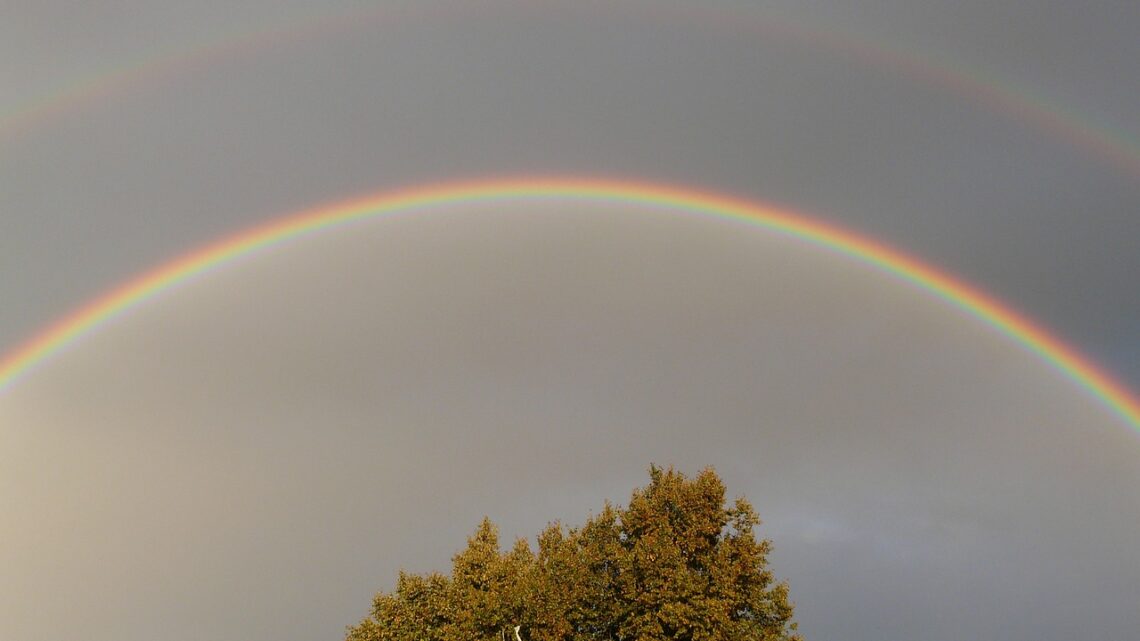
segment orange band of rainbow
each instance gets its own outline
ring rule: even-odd
[[[1125,388],[1076,351],[1028,319],[975,288],[910,256],[847,230],[784,211],[764,207],[733,198],[669,186],[614,180],[561,178],[520,178],[436,185],[383,194],[317,208],[280,218],[221,240],[154,269],[100,297],[45,330],[0,360],[0,393],[39,364],[110,319],[173,286],[207,270],[300,235],[370,217],[463,203],[557,200],[639,204],[741,221],[841,253],[880,269],[929,292],[985,322],[1028,349],[1105,404],[1134,430],[1140,432],[1140,402]]]

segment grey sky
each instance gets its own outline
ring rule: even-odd
[[[693,472],[710,463],[757,505],[809,640],[1131,638],[1139,628],[1140,442],[1121,422],[1037,360],[966,316],[865,268],[745,227],[626,208],[548,206],[538,210],[476,208],[388,220],[310,239],[209,275],[145,306],[77,345],[0,399],[0,635],[6,639],[144,639],[337,639],[400,568],[441,569],[484,513],[513,535],[531,535],[553,518],[577,523],[607,498],[623,502],[653,460]],[[399,6],[198,63],[193,60],[0,137],[0,301],[0,350],[124,279],[233,230],[324,202],[418,183],[525,173],[634,177],[727,191],[830,219],[929,260],[1007,300],[1139,387],[1140,181],[1102,157],[958,92],[851,57],[825,39],[779,36],[773,24],[869,43],[974,70],[1136,138],[1140,11],[1125,3],[1038,3],[792,2],[695,10],[685,3],[646,4]],[[71,81],[170,51],[355,9],[328,3],[115,3],[93,10],[63,3],[8,5],[0,22],[0,114]]]

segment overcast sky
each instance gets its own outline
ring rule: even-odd
[[[442,571],[484,514],[501,524],[506,537],[531,536],[554,518],[573,524],[646,482],[650,461],[693,473],[710,464],[760,511],[777,575],[789,581],[802,631],[810,641],[1133,639],[1140,628],[1140,435],[1025,349],[945,303],[858,263],[744,225],[623,205],[554,202],[536,206],[462,206],[383,219],[306,238],[223,268],[156,298],[80,341],[0,397],[0,639],[338,640],[401,569]],[[117,0],[97,3],[15,2],[0,8],[0,353],[117,284],[205,243],[276,216],[359,195],[428,183],[524,174],[633,178],[731,193],[831,221],[906,251],[979,286],[1047,327],[1130,385],[1140,389],[1140,39],[1140,7],[1129,3],[1003,2],[312,3],[248,0],[194,4]]]

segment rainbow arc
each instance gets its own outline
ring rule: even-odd
[[[1140,402],[1126,388],[1084,356],[1033,321],[980,290],[909,255],[851,231],[799,214],[730,197],[681,187],[638,182],[600,179],[530,177],[432,185],[365,197],[288,215],[227,237],[153,269],[99,297],[49,327],[0,360],[0,394],[35,369],[105,323],[197,275],[224,266],[237,258],[267,250],[293,238],[361,220],[399,213],[428,212],[448,205],[490,203],[519,204],[548,201],[633,204],[742,222],[846,256],[877,269],[937,297],[1006,335],[1104,404],[1135,431],[1140,432]]]

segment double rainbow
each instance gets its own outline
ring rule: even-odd
[[[453,204],[518,203],[549,201],[632,204],[740,221],[844,255],[874,267],[938,297],[1000,331],[1031,352],[1098,399],[1135,430],[1140,433],[1140,402],[1123,386],[1082,355],[1028,319],[979,290],[904,253],[850,231],[794,213],[761,206],[731,197],[671,186],[616,180],[563,178],[519,178],[433,185],[371,196],[289,215],[225,238],[154,269],[105,294],[51,326],[0,360],[0,394],[48,359],[104,323],[196,275],[302,235],[364,219],[397,213],[412,213]]]

